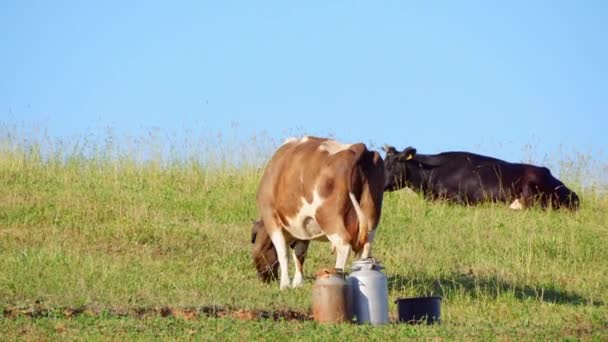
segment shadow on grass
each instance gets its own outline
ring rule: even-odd
[[[127,317],[139,319],[158,318],[178,318],[188,320],[194,320],[201,317],[222,318],[229,318],[250,321],[254,320],[295,321],[312,321],[312,315],[308,312],[287,309],[269,310],[261,310],[238,308],[223,306],[174,307],[170,306],[134,307],[103,307],[92,305],[85,305],[77,307],[53,307],[37,302],[26,306],[6,306],[0,313],[0,319],[28,318],[32,319],[43,318],[72,318],[80,316],[97,317]]]
[[[510,294],[520,300],[527,300],[531,299],[549,303],[577,305],[587,305],[600,306],[605,304],[602,301],[590,300],[578,294],[559,289],[553,284],[526,285],[512,284],[495,275],[488,277],[478,276],[471,273],[454,273],[439,278],[426,276],[422,277],[409,278],[398,275],[389,276],[388,281],[389,290],[399,290],[405,287],[414,287],[423,295],[435,295],[444,297],[449,296],[454,293],[462,293],[473,298],[497,298],[506,294]]]

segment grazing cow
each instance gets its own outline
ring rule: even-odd
[[[380,219],[384,182],[384,164],[379,154],[368,150],[364,144],[344,144],[328,139],[313,137],[305,137],[301,139],[288,139],[275,153],[266,167],[260,183],[257,195],[257,204],[262,222],[276,250],[280,269],[280,289],[289,287],[287,248],[288,243],[297,240],[328,239],[337,255],[335,267],[343,270],[351,250],[364,258],[369,257],[374,233]],[[303,280],[300,263],[296,262],[296,269],[292,284],[293,288],[301,285]],[[294,252],[294,260],[298,261]]]
[[[446,152],[434,155],[417,154],[416,149],[409,147],[400,153],[393,146],[385,146],[386,157],[385,161],[386,191],[398,190],[406,186],[416,191],[422,191],[425,197],[432,199],[444,199],[464,204],[473,204],[484,201],[504,202],[511,203],[510,208],[521,209],[538,203],[544,208],[548,207],[576,209],[579,204],[578,196],[550,173],[549,169],[528,164],[512,163],[489,157],[466,152]]]
[[[278,260],[276,250],[273,245],[271,240],[267,233],[262,221],[258,219],[253,223],[252,232],[251,243],[254,244],[252,254],[254,265],[257,270],[259,279],[265,282],[269,282],[278,279]],[[302,269],[310,241],[308,240],[295,240],[289,245],[296,257],[298,267]]]

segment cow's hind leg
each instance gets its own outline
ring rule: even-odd
[[[292,287],[300,287],[303,283],[303,265],[306,255],[308,246],[310,241],[297,240],[291,245],[292,249],[292,255],[295,266],[295,272],[292,284]]]
[[[335,268],[338,269],[345,270],[346,263],[351,250],[351,246],[348,242],[343,239],[342,234],[336,233],[338,234],[331,234],[327,236],[332,245],[335,249],[337,255],[336,260]]]
[[[359,256],[361,260],[362,259],[366,259],[371,257],[371,245],[373,241],[375,234],[375,230],[368,232],[368,238],[366,243],[365,243],[363,248]]]
[[[302,265],[298,259],[295,251],[293,249],[292,251],[292,257],[294,262],[295,268],[295,272],[292,284],[292,287],[298,287],[302,285],[303,283]]]

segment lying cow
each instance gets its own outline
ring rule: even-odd
[[[406,186],[416,191],[422,191],[425,197],[432,199],[444,199],[464,204],[472,204],[484,201],[504,202],[511,203],[510,208],[519,209],[539,203],[542,207],[565,208],[576,209],[579,204],[578,196],[550,173],[549,169],[528,164],[512,163],[489,157],[466,152],[446,152],[434,155],[417,154],[416,149],[409,147],[400,153],[393,146],[384,146],[385,156],[386,191],[398,190]]]
[[[351,250],[364,259],[369,257],[375,230],[380,219],[384,182],[384,164],[379,154],[368,150],[364,144],[342,144],[333,140],[313,137],[305,137],[301,139],[290,138],[278,149],[266,167],[260,183],[257,195],[257,202],[261,220],[276,250],[280,271],[280,289],[289,287],[287,247],[290,242],[297,240],[312,240],[316,239],[329,240],[337,255],[335,268],[344,269]],[[303,279],[300,261],[296,263],[292,287],[302,285]],[[298,259],[294,252],[294,260]]]

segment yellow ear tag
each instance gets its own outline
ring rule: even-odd
[[[408,156],[407,154],[406,160],[410,160],[413,159],[413,154],[409,154]]]

